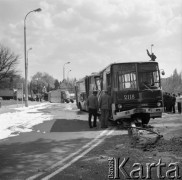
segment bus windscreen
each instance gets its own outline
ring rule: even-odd
[[[139,64],[138,66],[138,70],[139,86],[141,90],[150,89],[158,89],[160,87],[159,76],[158,65],[156,64]]]

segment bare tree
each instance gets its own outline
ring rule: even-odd
[[[10,78],[17,74],[16,67],[17,63],[18,65],[19,56],[14,54],[15,53],[11,52],[9,48],[5,47],[4,46],[0,44],[0,81],[5,78]]]

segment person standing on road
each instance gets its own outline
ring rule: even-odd
[[[174,93],[172,96],[172,112],[175,113],[175,109],[176,99],[176,95]]]
[[[164,92],[163,95],[164,108],[164,112],[167,112],[167,95],[168,97],[167,92]]]
[[[181,99],[180,98],[181,96],[179,92],[178,95],[176,98],[177,106],[178,110],[179,111],[177,112],[181,114]]]
[[[101,110],[101,128],[107,128],[108,126],[108,121],[110,113],[112,101],[111,102],[111,98],[108,94],[108,91],[105,91],[103,95],[101,97],[99,103],[99,107]]]
[[[172,103],[173,99],[173,98],[172,94],[168,93],[168,105],[167,103],[168,108],[168,112],[172,113],[170,112],[172,112],[172,107],[173,101]]]
[[[90,128],[97,127],[97,118],[98,104],[97,91],[93,91],[93,94],[89,96],[87,102],[87,106],[89,110],[89,115],[88,120],[89,126]],[[94,118],[93,127],[92,124],[92,120],[91,122],[92,118],[92,114]]]

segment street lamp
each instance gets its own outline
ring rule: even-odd
[[[70,69],[67,73],[67,80],[68,78],[69,74],[71,71]]]
[[[27,57],[26,42],[26,19],[29,14],[33,12],[39,12],[42,10],[39,8],[34,10],[33,10],[27,13],[24,19],[24,53],[25,59],[24,57],[25,63],[25,106],[28,107],[28,86],[27,81],[28,73],[27,69],[28,71],[28,65],[26,55]]]
[[[66,64],[70,64],[70,62],[66,62],[63,66],[63,81],[65,78],[65,66]]]

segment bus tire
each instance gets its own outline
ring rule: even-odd
[[[144,124],[148,124],[150,120],[150,115],[148,114],[144,114],[142,118],[141,117],[142,122],[142,126]]]

